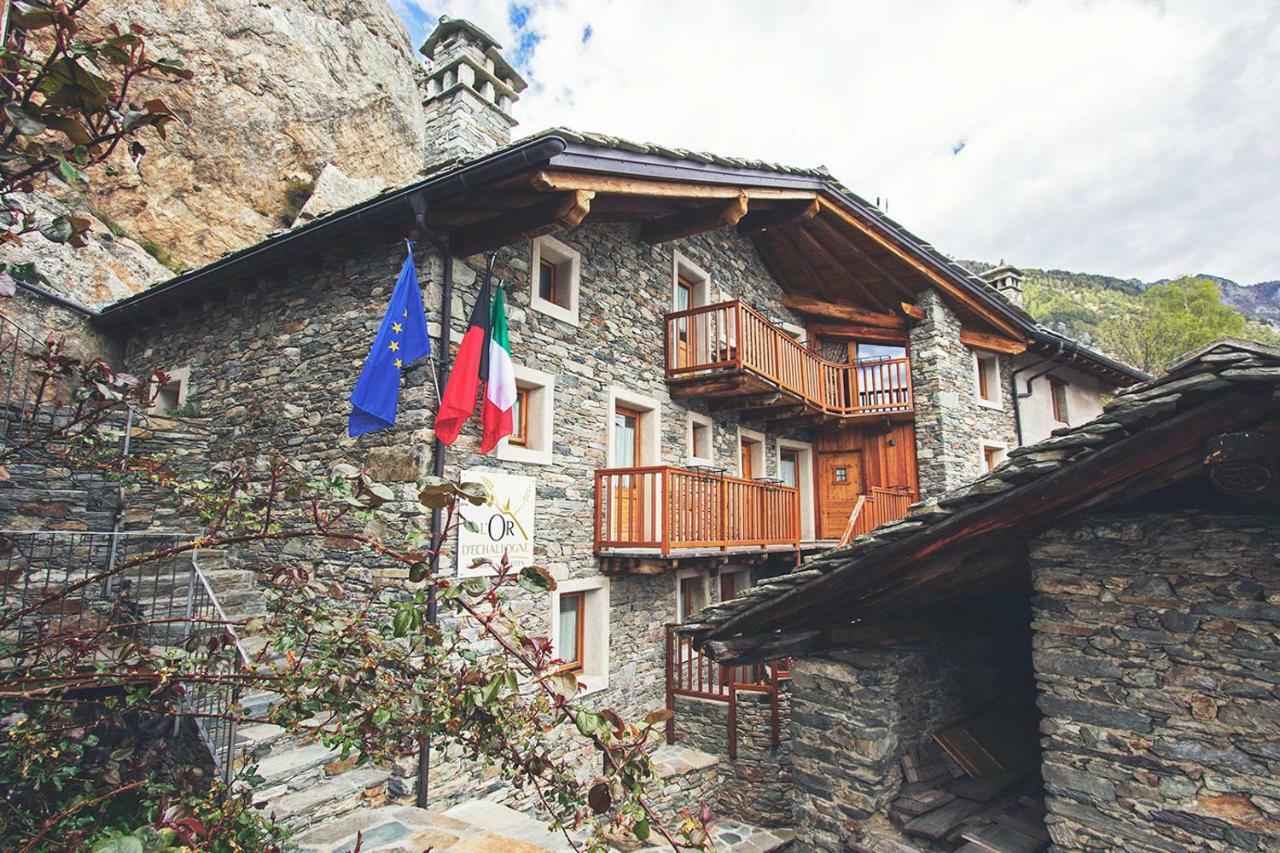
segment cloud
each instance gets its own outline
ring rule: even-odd
[[[952,255],[1151,279],[1206,271],[1245,281],[1280,278],[1280,7],[1265,0],[1235,0],[1228,4],[1129,1],[793,2],[534,0],[513,4],[460,0],[394,0],[419,42],[439,14],[466,17],[495,35],[531,83],[516,109],[520,134],[560,125],[799,165],[824,165],[862,196],[889,198],[891,215]]]

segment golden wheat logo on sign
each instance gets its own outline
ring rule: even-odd
[[[483,486],[488,497],[480,506],[461,501],[458,552],[458,575],[462,577],[493,574],[496,569],[488,565],[473,567],[477,560],[488,559],[496,566],[505,552],[514,567],[521,568],[534,562],[534,516],[536,485],[533,477],[474,470],[462,472],[461,483],[474,482]]]

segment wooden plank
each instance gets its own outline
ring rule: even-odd
[[[808,221],[817,216],[820,208],[816,197],[806,202],[789,202],[778,205],[770,209],[750,212],[737,223],[738,232],[749,236],[780,226]]]
[[[818,240],[805,228],[796,228],[791,232],[797,241],[807,247],[808,253],[818,258],[834,271],[845,271],[845,275],[839,280],[853,288],[859,298],[881,310],[885,310],[887,304],[879,299],[870,289],[855,278],[849,264],[836,257]]]
[[[818,230],[837,240],[861,262],[870,268],[902,296],[908,299],[914,299],[919,288],[913,288],[904,282],[891,270],[872,256],[869,252],[857,244],[854,238],[823,217],[820,216],[813,221]]]
[[[783,305],[799,313],[842,321],[854,324],[900,330],[904,330],[908,327],[905,319],[892,314],[871,311],[826,301],[807,296],[784,294],[782,298]]]
[[[900,308],[904,315],[913,320],[922,320],[926,318],[926,312],[921,308],[909,302],[900,302]]]
[[[886,341],[904,343],[908,340],[908,333],[903,330],[882,327],[833,322],[806,324],[806,331],[812,336],[849,340],[857,339]]]
[[[509,244],[577,226],[588,215],[593,192],[582,190],[567,193],[532,206],[455,229],[450,236],[450,246],[454,256],[462,258]]]
[[[1015,339],[1000,335],[995,335],[961,328],[960,337],[961,342],[967,346],[980,349],[1008,354],[1020,354],[1028,348],[1025,339]]]
[[[848,544],[854,537],[854,531],[865,504],[867,495],[860,493],[850,514],[848,522],[845,529],[842,534],[837,547],[842,547]]]
[[[1004,768],[985,746],[973,734],[965,724],[961,723],[936,732],[932,736],[934,741],[970,776],[977,777],[1000,773]]]
[[[990,803],[1016,787],[1021,777],[1013,771],[1005,771],[980,777],[960,779],[948,785],[945,789],[957,796],[983,803]]]
[[[759,199],[809,201],[817,198],[817,193],[807,190],[790,190],[652,180],[586,173],[544,170],[531,175],[530,185],[539,192],[558,192],[584,190],[599,193],[656,197],[697,198],[716,198],[733,199],[744,191],[749,199]]]
[[[1015,805],[1010,811],[995,815],[994,820],[998,823],[1011,827],[1031,837],[1047,842],[1051,839],[1044,825],[1044,810],[1039,811],[1020,805]]]
[[[727,203],[706,205],[692,210],[676,213],[641,225],[640,238],[651,245],[732,226],[739,222],[748,211],[748,198],[744,192],[740,192],[737,197]]]
[[[988,824],[988,825],[966,831],[961,834],[962,839],[978,845],[989,853],[1035,853],[1047,846],[1047,842],[1024,834],[1011,827],[998,824]]]
[[[944,790],[936,788],[930,788],[916,794],[900,797],[893,801],[891,807],[912,817],[917,817],[947,804],[956,799],[956,795]]]
[[[924,837],[936,841],[941,841],[967,818],[982,810],[982,805],[972,801],[958,798],[940,808],[907,822],[902,828],[906,834]]]

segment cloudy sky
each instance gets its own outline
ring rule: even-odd
[[[513,4],[488,0],[391,0],[418,46],[441,14],[471,19],[495,36],[531,84],[516,108],[517,136],[558,125],[805,166],[823,164],[863,198],[887,198],[891,215],[953,256],[1152,279],[1206,271],[1247,283],[1280,278],[1280,4],[1271,0],[1209,0],[1190,2],[992,0],[825,2],[530,0]]]

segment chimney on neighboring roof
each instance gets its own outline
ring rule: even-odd
[[[493,38],[469,21],[441,16],[437,25],[419,50],[427,59],[427,90],[424,104],[426,115],[426,148],[424,165],[428,173],[478,158],[510,143],[512,128],[518,123],[511,115],[512,107],[527,84],[500,53],[501,47]]]
[[[1012,303],[1019,307],[1023,306],[1022,272],[1013,266],[1006,264],[1002,259],[998,266],[979,275],[983,279]]]

